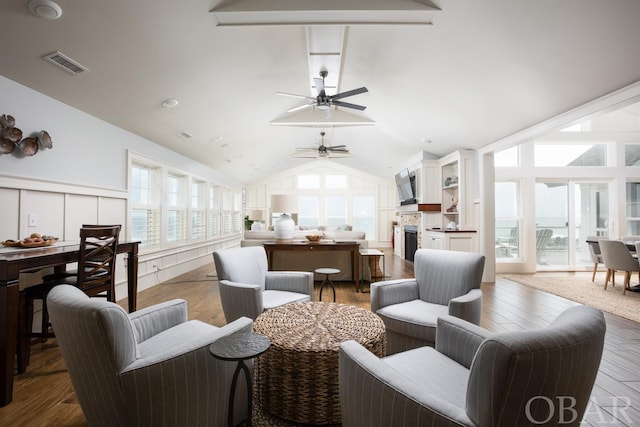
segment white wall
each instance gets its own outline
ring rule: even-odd
[[[10,80],[0,76],[0,113],[14,116],[17,128],[23,130],[24,138],[45,129],[52,136],[53,149],[42,149],[34,156],[26,157],[17,152],[10,154],[0,154],[0,239],[17,239],[25,237],[34,232],[56,236],[64,240],[78,240],[78,228],[84,223],[119,223],[124,227],[121,239],[130,240],[127,220],[128,200],[127,176],[128,172],[128,151],[133,151],[206,180],[237,189],[242,185],[215,170],[125,130],[119,128]],[[205,264],[212,264],[211,251],[225,247],[239,245],[241,234],[204,241],[190,242],[184,245],[153,251],[141,249],[139,271],[139,290],[149,287]],[[126,296],[124,260],[120,260],[117,276],[117,298]],[[27,221],[29,212],[38,214],[38,227],[29,227]],[[155,271],[152,265],[159,265],[163,270]]]

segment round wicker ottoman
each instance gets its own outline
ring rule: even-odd
[[[335,424],[341,421],[339,393],[338,360],[339,343],[351,339],[355,340],[380,357],[385,354],[385,328],[381,319],[370,311],[350,305],[326,302],[307,302],[284,305],[264,312],[254,321],[254,331],[268,336],[272,342],[269,350],[255,360],[254,371],[256,402],[266,411],[283,419],[306,424]]]

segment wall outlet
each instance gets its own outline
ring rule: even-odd
[[[28,227],[37,227],[38,225],[38,214],[34,213],[29,213],[28,216]]]

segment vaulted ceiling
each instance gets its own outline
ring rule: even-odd
[[[636,0],[541,0],[537,1],[489,0],[323,0],[242,0],[221,2],[216,0],[56,0],[63,13],[58,20],[46,20],[32,15],[25,0],[4,0],[0,5],[0,74],[72,106],[231,175],[243,182],[252,182],[274,172],[311,161],[290,156],[297,148],[318,145],[321,130],[326,132],[325,145],[346,145],[352,157],[336,159],[348,166],[391,178],[410,158],[423,151],[439,157],[459,148],[479,148],[640,80],[640,3]],[[304,100],[278,95],[277,91],[314,97],[313,80],[324,66],[328,71],[328,95],[365,86],[369,91],[343,100],[368,107],[363,111],[337,107],[328,118],[312,106],[289,114],[286,110],[304,104]],[[58,51],[89,69],[75,76],[43,60],[44,55]],[[173,109],[161,106],[169,98],[179,102]]]

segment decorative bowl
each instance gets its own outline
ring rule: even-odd
[[[323,236],[322,234],[314,234],[310,235],[306,235],[307,240],[314,242],[316,242],[320,240]]]

